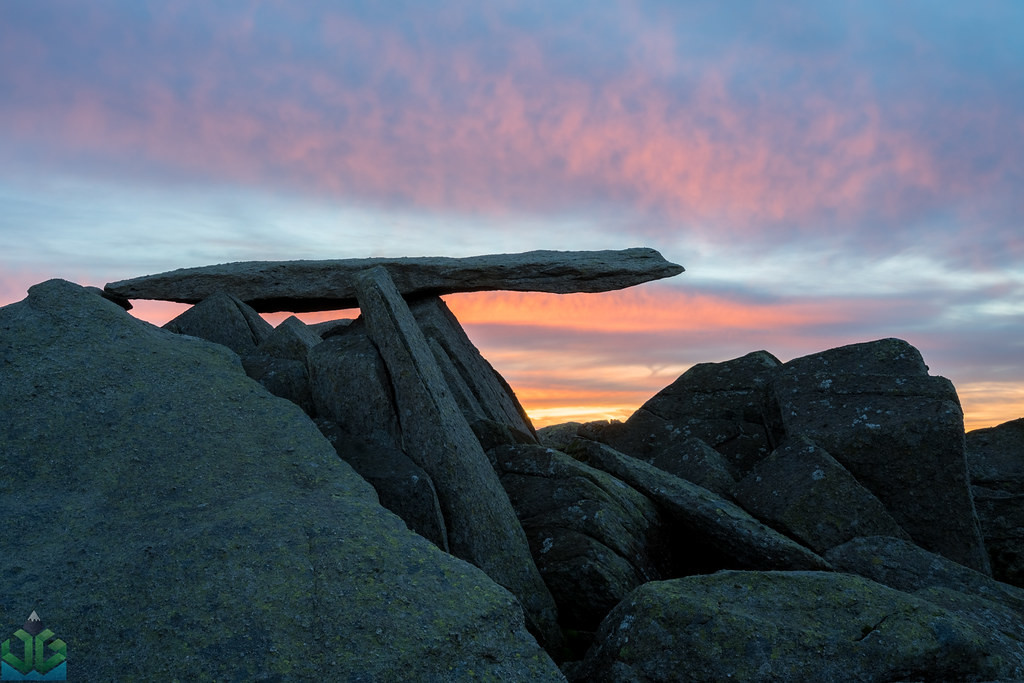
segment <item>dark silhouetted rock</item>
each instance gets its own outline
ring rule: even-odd
[[[350,325],[354,322],[355,319],[347,318],[332,320],[319,323],[314,323],[308,326],[323,339],[342,333]]]
[[[553,646],[561,641],[554,602],[532,559],[525,534],[491,464],[452,395],[427,340],[384,267],[374,267],[356,277],[356,293],[368,333],[383,358],[392,382],[404,451],[428,473],[434,483],[446,523],[451,553],[476,565],[520,599],[528,619],[547,646]]]
[[[807,438],[797,438],[789,441],[759,463],[732,490],[734,498],[743,508],[762,521],[820,554],[857,536],[884,535],[910,539],[909,535],[898,525],[878,499],[866,489],[837,461]]]
[[[375,442],[398,449],[402,449],[402,441],[390,375],[377,348],[368,336],[364,325],[360,322],[348,327],[345,333],[330,337],[310,350],[308,360],[312,395],[317,415],[343,427],[348,433],[360,435],[363,440]]]
[[[404,452],[392,446],[365,440],[360,434],[354,434],[327,420],[317,419],[316,424],[342,459],[376,489],[380,504],[401,517],[408,527],[445,551],[449,551],[446,528],[435,489],[429,475],[412,461]]]
[[[483,419],[505,424],[520,432],[535,435],[533,425],[510,387],[473,344],[455,317],[440,298],[430,297],[411,304],[410,309],[428,341],[460,408],[470,423]]]
[[[694,366],[649,400],[624,423],[611,423],[603,428],[595,427],[598,439],[622,452],[678,474],[680,469],[670,463],[693,451],[682,445],[693,436],[722,454],[730,474],[735,478],[740,477],[755,463],[771,451],[764,415],[765,396],[769,382],[781,363],[767,351],[757,351],[736,359],[719,363],[702,363]],[[680,468],[697,472],[698,463],[690,463]],[[707,475],[717,482],[721,476],[717,473]],[[718,463],[708,462],[714,471],[718,469]]]
[[[702,487],[674,476],[642,461],[620,453],[606,445],[580,438],[570,445],[567,453],[583,462],[613,475],[650,499],[673,521],[676,529],[665,531],[669,541],[682,545],[691,543],[700,548],[710,548],[718,552],[726,564],[708,569],[735,568],[764,569],[830,569],[829,563],[811,551],[760,522],[737,505]]]
[[[558,606],[563,628],[595,630],[603,617],[628,593],[642,583],[659,577],[650,554],[652,543],[657,540],[658,512],[648,499],[609,474],[576,461],[567,455],[538,445],[498,446],[488,452],[527,535],[537,565]]]
[[[573,671],[572,680],[590,683],[629,681],[887,681],[1016,680],[1024,673],[1024,643],[967,615],[854,575],[822,572],[725,572],[648,583],[633,591],[605,618],[584,664]]]
[[[993,577],[1024,588],[1024,417],[990,428],[974,430],[966,434],[967,454],[974,500],[984,540],[991,562]]]
[[[484,419],[480,419],[471,423],[470,426],[485,452],[499,445],[506,445],[527,444],[536,445],[536,438],[532,435],[513,429],[506,424]]]
[[[223,292],[214,292],[210,296],[181,314],[164,325],[163,328],[176,333],[199,337],[226,346],[241,356],[251,353],[273,332],[273,327],[259,316],[256,312],[237,298]]]
[[[947,378],[929,376],[920,353],[904,340],[888,339],[846,346],[792,360],[777,373],[773,385],[775,428],[780,442],[785,436],[806,435],[833,456],[885,505],[892,516],[919,545],[984,573],[989,573],[988,559],[982,541],[968,482],[962,412],[955,390]]]
[[[269,391],[275,395],[293,402],[311,416],[315,416],[316,412],[311,390],[308,368],[308,354],[311,348],[322,341],[318,335],[296,317],[291,316],[276,327],[259,345],[252,353],[242,356],[242,364],[249,376],[259,382]]]
[[[4,522],[0,553],[4,609],[30,604],[69,645],[74,679],[94,681],[132,680],[455,680],[475,677],[503,680],[561,680],[560,672],[527,632],[519,604],[483,572],[438,550],[378,504],[373,489],[342,461],[300,408],[273,396],[244,374],[237,356],[220,345],[175,335],[133,318],[116,305],[62,280],[31,287],[27,300],[0,309],[0,508]],[[20,625],[25,613],[19,608],[4,613],[6,624]]]
[[[559,424],[546,426],[536,430],[537,440],[541,445],[563,451],[578,436],[578,431],[582,424],[578,422],[568,422]]]
[[[655,249],[633,248],[618,251],[539,251],[458,258],[441,257],[356,259],[233,263],[171,271],[107,284],[105,292],[129,299],[152,299],[195,303],[218,291],[231,293],[260,312],[285,311],[300,312],[351,308],[357,306],[355,280],[359,273],[377,266],[385,266],[402,296],[433,295],[493,290],[534,291],[560,293],[612,291],[679,274],[684,268],[666,261]]]
[[[290,316],[279,324],[260,344],[257,348],[257,353],[284,359],[295,360],[306,362],[310,350],[323,341],[320,335],[312,328],[294,316]]]

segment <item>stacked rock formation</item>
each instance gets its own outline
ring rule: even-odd
[[[1016,423],[965,436],[957,395],[947,380],[930,376],[916,348],[894,338],[845,347],[782,363],[765,351],[692,368],[622,423],[567,425],[535,431],[512,390],[473,345],[438,294],[485,289],[604,291],[681,272],[650,249],[588,253],[540,252],[461,259],[408,259],[240,264],[193,269],[107,285],[106,299],[157,297],[196,303],[162,330],[134,319],[92,290],[56,280],[34,286],[25,301],[0,309],[0,496],[9,530],[0,557],[4,592],[0,620],[13,630],[35,609],[67,644],[70,671],[84,678],[283,680],[1004,680],[1024,677],[1024,595],[1019,574],[1024,535],[1011,518],[1023,493],[1024,440]],[[292,317],[272,329],[257,310],[338,308],[339,302],[360,307],[359,318],[311,327]]]

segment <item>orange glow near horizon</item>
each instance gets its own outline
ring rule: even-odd
[[[474,325],[506,325],[584,335],[623,332],[631,333],[742,329],[766,330],[843,320],[835,307],[825,302],[801,302],[785,304],[747,304],[720,297],[661,289],[654,291],[637,288],[595,295],[564,295],[537,293],[481,292],[445,296],[445,302],[469,332]],[[575,351],[546,350],[541,356],[506,346],[493,345],[480,348],[483,354],[507,379],[537,428],[569,421],[626,420],[638,407],[688,369],[686,364],[653,368],[641,362],[642,349],[637,349],[638,359],[631,364],[588,357]],[[962,383],[956,387],[964,409],[966,431],[997,425],[1024,416],[1024,388],[1012,382]],[[189,307],[184,304],[136,300],[132,314],[160,326]],[[297,314],[307,324],[359,316],[358,308]],[[274,326],[293,314],[288,312],[262,314]]]
[[[791,329],[796,337],[802,325],[841,320],[836,307],[824,302],[750,304],[710,295],[638,288],[596,295],[560,295],[536,293],[493,292],[450,295],[444,299],[472,337],[476,326],[498,325],[573,336],[583,341],[571,350],[545,349],[541,354],[515,348],[514,343],[474,341],[484,356],[507,379],[537,428],[566,421],[627,419],[638,407],[688,369],[687,365],[652,367],[643,363],[643,348],[636,348],[636,358],[590,356],[579,351],[588,336],[621,333],[671,334],[675,332]],[[965,413],[965,427],[968,431],[1000,424],[1024,416],[1024,386],[1013,382],[982,382],[960,381],[955,384]],[[160,327],[189,308],[187,304],[158,301],[134,300],[131,315]],[[17,277],[0,277],[9,303],[25,297],[23,282],[44,281],[44,277]],[[297,314],[306,324],[358,316],[358,309]],[[262,315],[275,326],[292,314],[283,312]]]

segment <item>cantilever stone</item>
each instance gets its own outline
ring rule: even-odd
[[[632,248],[615,251],[534,251],[517,254],[500,254],[460,258],[432,257],[240,262],[178,270],[106,284],[105,292],[127,299],[148,299],[196,303],[217,291],[224,291],[240,299],[259,312],[289,311],[305,312],[356,307],[355,274],[376,266],[385,266],[398,290],[405,297],[499,290],[562,293],[610,291],[680,274],[683,268],[664,259],[660,253],[651,248]]]

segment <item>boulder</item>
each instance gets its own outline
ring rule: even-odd
[[[562,680],[560,672],[527,631],[516,599],[475,567],[438,550],[378,504],[373,489],[342,461],[308,418],[295,405],[275,397],[244,375],[237,356],[219,345],[166,332],[128,316],[121,308],[68,282],[54,280],[32,287],[26,300],[0,309],[0,492],[5,532],[0,538],[1,622],[15,628],[34,609],[68,646],[69,674],[76,680],[164,680],[450,680],[476,677],[509,680]]]
[[[447,553],[449,548],[444,520],[434,485],[425,471],[414,463],[404,452],[392,446],[367,440],[359,433],[354,434],[327,420],[317,418],[316,423],[321,432],[334,447],[339,456],[376,490],[380,504],[400,517],[411,530],[419,534]]]
[[[411,303],[410,309],[428,341],[460,408],[470,423],[483,419],[505,424],[519,432],[535,435],[532,423],[509,385],[480,353],[445,303],[439,297],[430,297]]]
[[[578,422],[568,422],[559,424],[546,426],[536,430],[537,440],[541,445],[558,450],[564,450],[575,439],[582,424]]]
[[[611,291],[679,274],[684,268],[666,261],[655,249],[633,248],[616,251],[537,251],[458,258],[438,257],[406,258],[383,258],[265,262],[244,262],[183,269],[106,284],[105,292],[128,299],[151,299],[196,303],[218,291],[225,291],[246,302],[259,312],[285,311],[303,312],[357,307],[356,280],[360,272],[379,266],[386,267],[399,292],[407,297],[493,290],[532,291],[559,293]]]
[[[903,539],[881,536],[856,538],[827,552],[825,556],[838,571],[854,573],[899,590],[913,592],[928,588],[943,588],[1001,604],[1017,612],[1024,619],[1024,590],[1005,583],[921,548]]]
[[[353,323],[355,319],[349,318],[344,318],[326,321],[309,325],[310,328],[324,340],[331,336],[342,333],[349,325]]]
[[[686,478],[704,478],[699,473],[701,463],[712,468],[707,475],[713,481],[720,479],[718,462],[680,464],[677,469],[672,463],[693,450],[682,445],[692,437],[698,438],[724,456],[724,465],[733,477],[740,477],[756,462],[767,455],[773,448],[765,422],[764,409],[767,387],[781,363],[767,351],[757,351],[736,359],[719,363],[702,363],[694,366],[649,400],[624,423],[611,423],[597,430],[598,439],[618,450],[672,472],[681,474],[684,469],[690,472]]]
[[[1001,581],[1024,587],[1024,417],[994,427],[968,432],[966,436],[968,466],[970,471],[973,496],[982,532],[991,563],[993,576]]]
[[[628,596],[602,622],[595,644],[580,667],[574,667],[571,680],[590,683],[629,681],[818,681],[1017,680],[1024,675],[1024,643],[960,612],[946,609],[932,602],[853,575],[822,572],[756,572],[724,571],[709,575],[646,583]]]
[[[319,335],[295,316],[290,316],[268,334],[253,352],[242,356],[242,362],[247,374],[275,395],[293,402],[311,416],[316,416],[316,411],[311,389],[308,368],[308,356],[311,349],[322,341]]]
[[[657,552],[658,515],[654,505],[642,495],[606,473],[583,464],[560,452],[536,445],[507,445],[496,447],[488,452],[527,535],[534,558],[545,582],[555,598],[563,628],[594,631],[604,616],[628,593],[642,583],[659,577],[652,554]]]
[[[290,316],[279,324],[257,347],[257,352],[261,354],[279,358],[306,362],[310,350],[323,341],[320,335],[312,328],[294,316]]]
[[[481,446],[454,399],[426,339],[384,267],[374,267],[356,278],[356,292],[367,331],[384,361],[390,377],[405,452],[428,473],[434,483],[446,523],[449,545],[453,554],[476,565],[518,597],[535,632],[551,648],[560,643],[555,604],[532,559],[527,539],[511,504]]]
[[[221,291],[215,291],[198,303],[164,325],[164,329],[177,333],[199,337],[228,347],[240,356],[250,353],[272,333],[273,327],[259,316],[258,313],[237,298]]]
[[[968,483],[962,411],[953,385],[946,378],[930,376],[918,350],[903,340],[885,339],[837,348],[789,361],[775,375],[772,386],[773,431],[777,442],[802,433],[831,454],[886,506],[888,511],[919,545],[987,574],[989,567]]]
[[[361,321],[347,327],[344,333],[330,337],[310,350],[308,360],[312,398],[317,416],[343,427],[348,433],[360,435],[362,440],[401,450],[402,439],[390,376],[380,353],[367,334],[365,326]]]
[[[790,440],[756,465],[731,491],[736,502],[757,518],[820,554],[857,536],[884,535],[910,540],[909,535],[895,522],[882,503],[826,451],[803,437]]]
[[[665,514],[674,526],[666,531],[667,542],[679,546],[677,575],[728,568],[771,569],[829,569],[830,565],[818,555],[760,522],[734,503],[693,483],[674,476],[642,461],[620,453],[605,444],[578,438],[567,449],[571,456],[616,477],[652,500]],[[689,561],[685,559],[687,546],[691,549]]]
[[[315,416],[316,412],[311,392],[307,362],[255,353],[240,358],[247,375],[261,384],[271,393],[294,403],[310,416]]]

